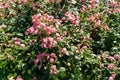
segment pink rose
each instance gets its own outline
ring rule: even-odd
[[[60,41],[62,39],[59,33],[56,33],[55,37],[56,35],[56,41]]]
[[[35,30],[34,33],[34,35],[37,35],[38,34],[38,30]]]
[[[115,60],[114,57],[108,57],[109,62],[110,61],[114,61]]]
[[[4,23],[3,25],[2,23],[1,28],[3,28],[3,29],[7,27]]]
[[[119,5],[116,4],[118,3],[114,1],[110,1],[109,4],[111,7],[115,7]]]
[[[108,26],[104,26],[104,29],[107,30],[110,28]]]
[[[17,79],[15,80],[23,80],[21,76],[17,76]]]
[[[19,41],[15,41],[15,45],[20,46],[21,44],[22,43],[18,40]]]
[[[115,59],[119,59],[120,56],[118,54],[114,54],[114,57]]]
[[[114,68],[114,64],[110,64],[106,67],[109,69],[113,69]]]
[[[42,59],[46,54],[47,53],[43,52],[38,54],[36,59],[34,61],[35,64],[39,64],[37,63],[42,60]]]
[[[50,69],[52,70],[56,70],[56,65],[53,65],[53,67],[52,65]]]
[[[37,58],[34,60],[34,64],[38,64],[38,63],[40,59],[38,58]]]
[[[113,77],[109,77],[109,80],[114,80],[114,78]]]
[[[83,46],[82,49],[86,49],[87,47],[88,46]]]
[[[41,45],[39,45],[43,48],[51,48],[55,47],[57,43],[54,39],[50,37],[45,37],[47,38],[42,39]]]
[[[57,70],[56,65],[52,65],[50,69],[50,74],[56,74],[57,72]]]
[[[50,58],[50,62],[53,63],[55,61],[54,58]]]
[[[23,0],[23,4],[26,4],[28,1],[29,0]]]

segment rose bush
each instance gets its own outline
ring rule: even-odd
[[[2,0],[0,3],[0,80],[118,80],[120,77],[120,23],[120,7],[119,3],[114,1],[100,0]]]

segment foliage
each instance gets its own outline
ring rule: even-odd
[[[120,8],[119,3],[114,1],[100,0],[2,0],[0,3],[0,61],[0,80],[118,80],[120,77],[120,24],[119,26],[120,20]]]

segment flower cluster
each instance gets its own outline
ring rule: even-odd
[[[80,19],[78,15],[75,15],[70,12],[67,12],[65,13],[66,21],[70,21],[73,25],[78,26],[79,25]]]
[[[29,34],[31,34],[32,33],[36,35],[36,34],[40,33],[44,32],[43,33],[46,33],[46,35],[50,35],[57,32],[57,28],[61,25],[61,20],[55,19],[54,18],[54,17],[47,14],[44,14],[42,17],[41,14],[37,14],[37,15],[32,16],[32,20],[33,26],[27,29],[28,30],[24,33]],[[41,31],[42,29],[42,32]]]
[[[110,10],[109,8],[109,13],[120,13],[120,8],[117,2],[113,0],[114,1],[110,1],[109,4]]]
[[[100,2],[99,0],[90,0],[89,3],[88,8],[89,6],[89,9],[95,8],[99,6]]]
[[[97,13],[92,15],[88,18],[88,22],[89,21],[94,23],[94,27],[97,27],[101,25],[100,15],[102,14],[99,13]]]
[[[47,38],[43,38],[41,42],[41,45],[39,45],[43,48],[51,48],[56,47],[57,42],[52,38],[50,37],[45,37]]]
[[[21,42],[18,38],[14,37],[16,38],[12,38],[12,39],[16,46],[26,47],[25,46],[25,44],[21,43]]]

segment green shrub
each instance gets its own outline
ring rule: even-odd
[[[119,3],[114,1],[100,0],[28,0],[12,0],[8,1],[4,0],[0,2],[0,61],[0,80],[114,80],[118,80],[120,76],[120,24],[119,26],[120,20],[120,8]]]

